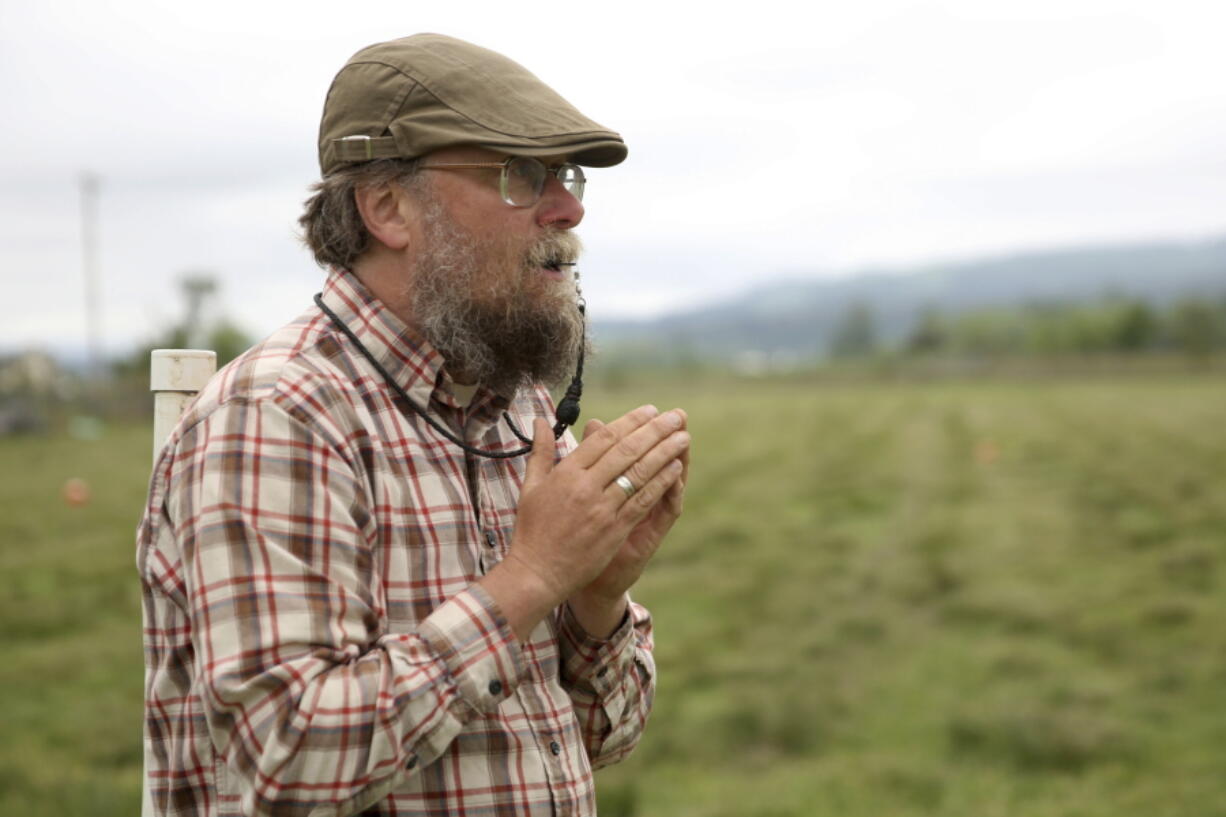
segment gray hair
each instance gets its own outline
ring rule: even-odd
[[[303,240],[321,267],[347,268],[369,248],[371,236],[364,224],[356,203],[355,194],[358,189],[393,183],[412,189],[420,169],[419,159],[389,158],[348,166],[335,171],[310,187],[312,194],[304,203],[305,211],[299,219]]]

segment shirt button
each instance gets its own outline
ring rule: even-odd
[[[411,755],[406,763],[406,769],[411,770],[417,765],[418,759],[415,755]]]
[[[551,741],[549,744],[549,749],[551,753],[555,756],[559,755],[561,751],[561,745],[556,741]]]
[[[484,537],[488,547],[493,548],[497,546],[497,541],[495,533],[491,530],[484,530]]]
[[[503,688],[501,681],[497,679],[489,681],[488,690],[491,695],[496,696],[501,695]]]

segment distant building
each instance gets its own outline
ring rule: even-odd
[[[50,355],[42,351],[30,350],[20,353],[0,357],[0,435],[30,432],[44,430],[47,424],[45,413],[48,404],[69,398],[73,391],[73,378]]]

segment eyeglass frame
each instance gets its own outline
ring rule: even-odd
[[[586,177],[580,165],[570,162],[565,162],[554,165],[546,165],[539,159],[529,156],[509,156],[501,162],[448,163],[426,164],[419,165],[420,169],[500,169],[500,195],[505,203],[516,208],[524,208],[533,206],[539,202],[544,190],[544,185],[551,175],[561,183],[558,173],[567,167],[574,170],[578,183],[576,191],[566,190],[578,200],[582,201],[586,181]],[[532,202],[525,204],[517,204],[510,198],[509,183],[509,164],[519,160],[534,161],[545,168],[546,177]]]

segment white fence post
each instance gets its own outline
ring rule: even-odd
[[[170,433],[184,409],[216,371],[216,353],[210,350],[160,349],[152,351],[150,363],[150,388],[154,395],[153,458],[155,462]],[[143,728],[144,770],[141,817],[153,817],[152,797],[148,778],[151,744],[147,729]]]
[[[155,459],[185,407],[203,387],[216,371],[216,353],[210,350],[174,349],[152,350],[150,366],[150,388],[154,395],[154,422],[153,455]]]

